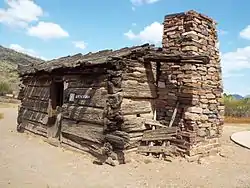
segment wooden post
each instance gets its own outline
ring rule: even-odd
[[[162,152],[159,156],[159,159],[162,160],[163,155]],[[166,141],[163,141],[162,146],[166,146]]]
[[[152,142],[149,142],[149,146],[154,146],[154,142],[150,141]],[[155,126],[152,126],[152,130],[155,130]],[[152,153],[149,153],[150,158],[152,155]]]

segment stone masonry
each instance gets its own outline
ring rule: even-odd
[[[169,62],[161,63],[160,68],[160,74],[158,82],[159,92],[159,102],[164,108],[158,112],[157,119],[165,124],[169,122],[175,108],[177,107],[177,113],[174,125],[180,127],[182,131],[181,135],[186,136],[187,148],[187,152],[189,156],[194,156],[207,154],[218,151],[219,141],[222,131],[224,108],[222,101],[222,94],[223,92],[219,51],[217,47],[217,38],[216,23],[210,18],[194,11],[188,11],[188,12],[170,15],[166,15],[164,22],[164,31],[162,45],[165,53],[191,57],[191,59],[179,62]],[[177,100],[180,103],[177,106]]]

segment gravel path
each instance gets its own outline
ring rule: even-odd
[[[80,188],[137,188],[141,187],[162,188],[171,187],[182,188],[186,187],[215,188],[219,188],[223,187],[230,188],[250,188],[250,151],[235,144],[230,141],[229,136],[234,132],[250,129],[250,125],[246,126],[225,126],[222,140],[223,144],[221,156],[215,156],[203,159],[199,163],[188,163],[181,159],[176,160],[171,163],[145,158],[137,155],[133,155],[131,161],[125,165],[120,165],[114,168],[107,165],[99,166],[92,164],[92,158],[86,154],[82,154],[54,147],[44,142],[41,138],[26,134],[21,134],[16,132],[16,108],[0,108],[0,112],[5,113],[5,118],[0,121],[0,188],[8,187],[19,188],[67,188],[65,187]]]

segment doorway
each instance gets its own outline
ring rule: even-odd
[[[50,89],[50,102],[48,124],[47,134],[48,138],[58,138],[60,141],[61,122],[62,116],[61,112],[61,108],[63,104],[64,98],[64,82],[62,78],[54,78],[52,81],[52,83]]]
[[[51,105],[53,110],[56,110],[58,106],[59,107],[62,107],[63,103],[64,93],[64,83],[62,79],[54,79],[52,83],[51,92]]]

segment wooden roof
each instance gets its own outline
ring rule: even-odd
[[[109,62],[110,60],[119,58],[121,59],[133,55],[137,57],[141,57],[145,60],[154,61],[152,60],[163,61],[168,61],[170,60],[175,61],[186,62],[190,61],[192,63],[206,63],[210,59],[206,56],[185,56],[178,54],[165,54],[161,48],[157,48],[153,45],[146,44],[139,46],[128,47],[113,51],[114,50],[103,50],[98,52],[92,53],[91,52],[84,55],[80,53],[72,56],[68,56],[60,58],[37,64],[33,64],[28,66],[18,65],[18,71],[21,76],[25,75],[34,74],[38,72],[46,72],[50,73],[54,70],[62,68],[73,68],[81,66],[91,66],[95,65],[102,64]]]
[[[80,53],[72,56],[60,57],[62,58],[55,59],[45,62],[37,64],[33,64],[28,66],[19,65],[18,67],[18,71],[20,75],[33,74],[40,71],[50,72],[56,69],[63,68],[72,68],[80,66],[89,66],[93,65],[106,63],[110,58],[122,58],[128,56],[132,53],[137,53],[144,52],[148,50],[151,50],[156,47],[152,46],[154,45],[145,44],[140,46],[126,47],[118,50],[112,51],[114,50],[104,50],[97,52],[93,53],[91,52],[84,55]]]

